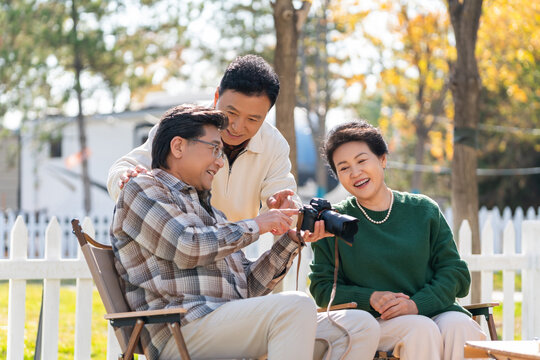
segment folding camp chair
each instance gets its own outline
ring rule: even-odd
[[[189,355],[180,328],[181,315],[186,313],[185,309],[181,308],[141,311],[131,311],[127,304],[118,281],[119,277],[114,265],[114,255],[111,246],[101,244],[92,239],[89,235],[83,232],[77,219],[72,219],[73,232],[77,238],[107,313],[105,317],[113,327],[122,352],[118,359],[132,360],[134,354],[143,354],[140,342],[140,334],[146,324],[167,323],[178,347],[182,360],[191,360]]]
[[[498,340],[494,321],[492,311],[493,307],[499,306],[499,303],[477,303],[479,304],[474,304],[463,306],[466,309],[471,313],[474,318],[476,318],[479,316],[484,316],[487,322],[491,341],[492,340]],[[349,303],[341,304],[333,306],[329,309],[332,311],[336,310],[349,309],[354,309],[358,306],[354,301]],[[375,355],[374,360],[383,359],[392,359],[397,360],[398,358],[394,357],[392,353],[383,351],[378,351]],[[325,312],[327,308],[320,308],[316,311],[321,312]]]

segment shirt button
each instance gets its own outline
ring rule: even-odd
[[[254,230],[250,227],[248,230],[251,232]]]

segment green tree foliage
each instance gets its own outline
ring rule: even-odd
[[[418,164],[447,165],[452,156],[452,135],[449,118],[451,114],[448,74],[449,64],[455,57],[455,50],[449,45],[449,19],[443,8],[436,10],[423,7],[414,2],[400,2],[381,0],[376,10],[387,19],[388,33],[376,33],[369,29],[365,29],[365,36],[377,51],[378,85],[377,93],[381,95],[383,111],[377,122],[390,140],[391,150],[395,150],[399,142],[399,151],[394,151],[393,159],[408,163]],[[426,193],[436,193],[445,192],[448,198],[447,184],[436,184],[423,181],[430,176],[416,170],[408,180],[408,188]]]
[[[272,15],[272,8],[267,0],[254,0],[249,2],[243,1],[205,1],[202,11],[209,11],[220,16],[213,16],[209,27],[214,27],[217,32],[217,37],[213,39],[197,40],[198,46],[202,51],[203,58],[209,59],[221,69],[226,67],[231,60],[240,55],[253,54],[261,56],[269,62],[273,63],[275,43],[274,23]]]
[[[185,28],[178,21],[186,7],[171,1],[130,1],[76,0],[57,2],[48,2],[32,0],[23,0],[4,4],[0,8],[0,19],[5,19],[7,31],[2,34],[0,45],[0,75],[2,82],[0,102],[0,116],[11,110],[17,110],[23,114],[23,119],[36,120],[50,114],[65,114],[67,104],[76,101],[78,107],[77,116],[79,135],[85,210],[90,212],[90,187],[84,118],[85,114],[96,111],[86,109],[87,101],[97,90],[108,91],[113,101],[112,110],[118,109],[116,101],[122,89],[129,91],[131,100],[148,89],[160,88],[167,79],[178,75],[182,63],[181,54],[184,42],[182,36]],[[135,27],[129,18],[131,6],[135,6],[142,12],[136,13],[142,20]],[[130,106],[128,101],[123,104],[124,108]]]
[[[30,112],[35,116],[35,111],[43,111],[46,107],[46,101],[35,101],[36,98],[46,100],[51,88],[47,81],[47,69],[46,58],[39,44],[43,39],[41,22],[44,16],[34,11],[37,6],[36,1],[17,1],[15,2],[7,2],[0,5],[0,23],[2,27],[0,34],[0,115],[2,119],[7,112],[15,108],[26,114]]]
[[[490,0],[486,2],[478,36],[478,49],[479,67],[483,80],[479,135],[479,168],[529,168],[538,167],[540,163],[540,91],[538,87],[540,80],[540,4],[523,0],[512,2],[497,0]],[[479,178],[480,203],[487,206],[538,207],[540,200],[540,174],[534,175],[488,176]]]
[[[340,71],[342,66],[351,59],[347,53],[338,50],[343,44],[343,40],[356,30],[356,24],[360,23],[367,14],[367,12],[353,10],[344,12],[344,6],[349,5],[340,0],[324,0],[314,6],[308,17],[299,42],[299,85],[297,101],[297,106],[304,108],[307,113],[307,119],[312,135],[316,151],[320,149],[326,133],[326,122],[328,111],[340,103],[343,92],[336,94],[336,88],[346,87],[348,83],[361,81],[362,77],[357,74],[346,74]],[[322,196],[328,190],[328,177],[329,173],[325,161],[321,156],[317,156],[316,171],[316,181],[318,188],[318,196]]]

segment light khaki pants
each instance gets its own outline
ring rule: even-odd
[[[359,310],[341,310],[330,312],[332,319],[347,330],[350,335],[350,351],[344,359],[349,360],[372,360],[377,348],[380,333],[379,326],[376,319],[372,315],[365,311]],[[331,360],[341,359],[347,347],[349,341],[343,330],[331,323],[328,318],[326,313],[318,313],[316,338],[325,340],[316,340],[314,359],[319,360],[325,358],[328,354]]]
[[[225,304],[207,315],[188,324],[181,329],[189,352],[192,359],[223,359],[256,358],[268,354],[268,360],[312,360],[317,322],[316,307],[314,301],[304,293],[298,292],[285,292],[264,296],[232,301]],[[159,359],[180,359],[174,339],[170,338]]]
[[[468,316],[460,312],[449,311],[430,318],[419,315],[406,315],[387,320],[377,319],[380,327],[380,337],[378,349],[385,351],[393,351],[394,355],[402,360],[462,360],[465,341],[485,340],[486,336],[477,323]]]

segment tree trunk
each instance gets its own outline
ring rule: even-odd
[[[292,167],[291,172],[297,179],[298,174],[297,169],[297,155],[294,116],[294,111],[296,104],[296,81],[297,67],[298,41],[301,30],[306,20],[311,3],[307,1],[303,1],[301,9],[297,10],[294,8],[292,0],[276,0],[271,3],[273,9],[274,25],[276,33],[276,45],[274,55],[274,67],[280,81],[280,93],[276,102],[276,126],[288,143],[290,147],[290,159]],[[283,289],[283,281],[275,287],[274,292],[281,292]]]
[[[475,56],[475,50],[482,5],[482,0],[469,0],[465,1],[453,0],[448,0],[448,7],[456,41],[457,60],[451,72],[451,88],[454,104],[454,152],[452,164],[452,205],[454,234],[458,235],[459,228],[463,220],[468,220],[472,233],[472,252],[476,254],[480,253],[480,242],[478,216],[478,187],[476,174],[477,166],[476,139],[476,130],[478,119],[481,84]],[[480,273],[473,273],[473,283],[471,289],[471,299],[473,303],[481,301],[480,284]]]
[[[417,142],[415,146],[415,163],[419,165],[424,165],[425,146],[427,139],[427,135],[423,131],[419,131],[417,126]],[[413,174],[411,186],[413,192],[421,193],[423,186],[422,177],[423,173],[419,170],[414,170]]]
[[[86,137],[85,124],[82,106],[82,91],[80,79],[83,68],[80,56],[80,48],[77,36],[78,15],[75,0],[73,0],[72,3],[73,37],[74,55],[75,85],[75,90],[77,95],[78,109],[77,121],[79,133],[79,139],[81,158],[81,171],[83,191],[83,201],[85,214],[89,214],[91,210],[91,187],[88,168],[88,153],[86,141]]]
[[[328,110],[330,106],[330,75],[328,64],[327,44],[328,30],[327,14],[328,0],[322,2],[319,12],[312,19],[315,25],[310,34],[306,34],[307,29],[301,33],[299,42],[300,74],[300,91],[303,95],[303,99],[298,105],[303,107],[307,110],[308,116],[308,124],[310,128],[316,152],[316,164],[315,179],[317,186],[316,197],[323,197],[328,190],[328,171],[324,157],[320,156],[320,151],[326,132],[326,118]],[[310,47],[315,49],[314,53],[308,52]],[[312,62],[308,64],[308,56],[309,56]]]
[[[310,6],[310,2],[304,1],[300,10],[294,8],[292,0],[276,0],[272,3],[276,34],[276,44],[274,58],[274,66],[280,81],[280,93],[276,103],[276,125],[287,141],[290,147],[290,158],[292,166],[292,172],[295,177],[297,176],[297,157],[296,142],[294,120],[294,111],[296,103],[296,85],[298,42],[300,32],[307,16]]]

